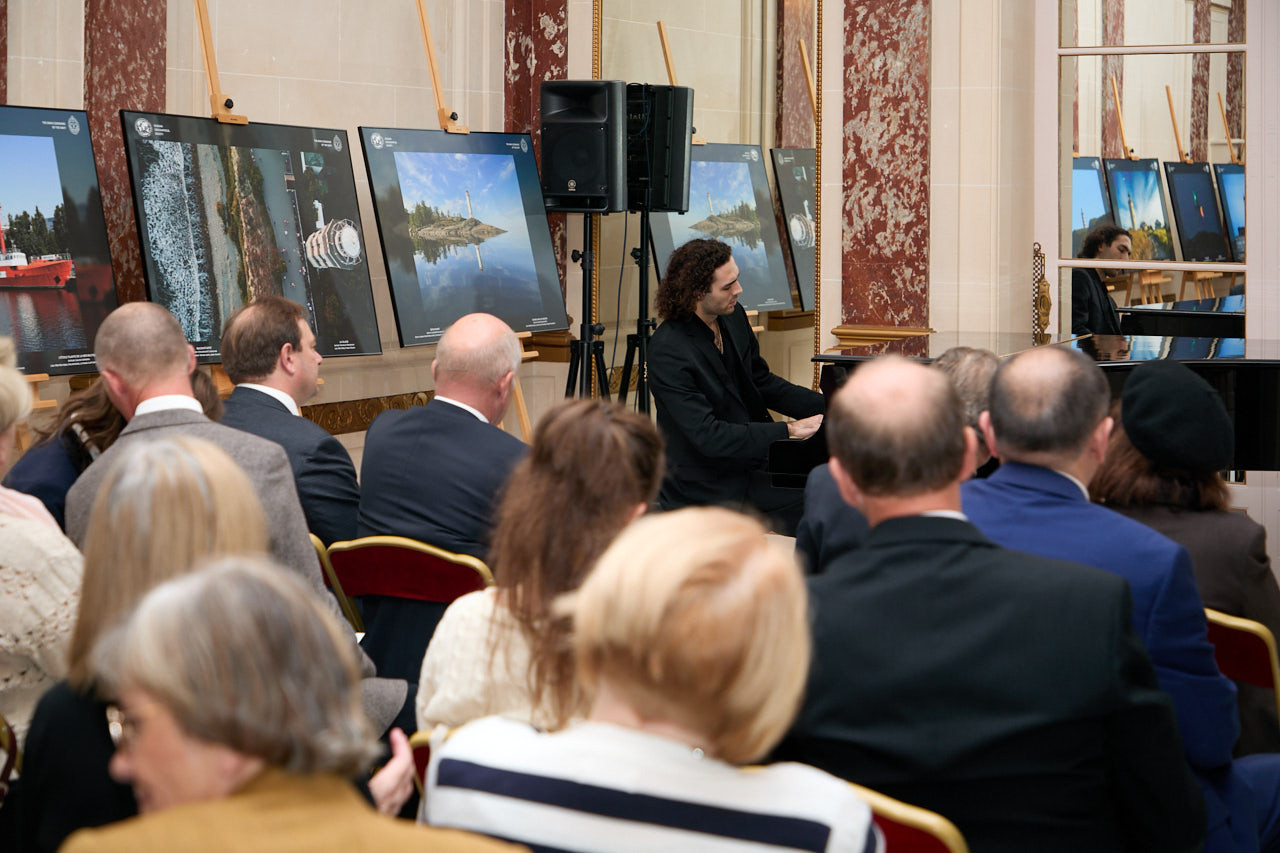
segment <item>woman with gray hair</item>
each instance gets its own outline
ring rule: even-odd
[[[22,744],[39,696],[66,672],[65,656],[76,611],[83,565],[80,553],[64,534],[39,500],[0,485],[0,611],[0,713],[9,722]],[[18,425],[32,410],[32,393],[27,380],[16,370],[13,340],[0,336],[0,472],[8,467]]]
[[[378,751],[375,736],[362,711],[359,668],[346,631],[298,579],[264,559],[231,558],[162,584],[146,595],[126,623],[103,637],[92,656],[95,678],[119,701],[109,709],[111,734],[118,747],[110,765],[113,778],[133,785],[142,817],[110,827],[84,830],[71,837],[63,849],[76,853],[164,850],[208,851],[347,850],[391,851],[429,849],[484,852],[511,848],[461,833],[426,830],[379,815],[362,800],[347,778],[365,770]]]

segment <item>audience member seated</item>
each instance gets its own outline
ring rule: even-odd
[[[523,442],[496,426],[507,413],[522,352],[518,339],[504,322],[488,314],[469,314],[454,322],[441,337],[432,366],[436,396],[425,406],[384,412],[374,420],[367,432],[362,464],[357,535],[396,535],[416,539],[444,549],[486,559],[497,493],[527,449]],[[367,596],[363,601],[366,636],[362,644],[382,673],[412,680],[417,675],[426,644],[445,609],[444,604]]]
[[[1280,758],[1260,757],[1231,761],[1239,727],[1235,686],[1220,673],[1206,635],[1206,621],[1187,551],[1161,533],[1089,501],[1086,486],[1103,460],[1112,427],[1108,383],[1098,366],[1080,352],[1058,347],[1043,347],[1019,354],[1001,365],[993,379],[989,411],[982,416],[982,430],[1003,464],[990,478],[964,484],[963,510],[980,530],[1000,545],[1035,554],[1077,561],[1116,574],[1128,581],[1133,601],[1132,621],[1153,662],[1161,686],[1173,700],[1186,757],[1201,783],[1208,814],[1206,852],[1258,850],[1260,836],[1265,850],[1280,832]]]
[[[490,714],[509,714],[544,728],[556,729],[584,710],[573,672],[569,618],[553,613],[553,603],[560,594],[576,589],[613,538],[654,501],[664,471],[661,439],[650,420],[617,406],[584,400],[562,402],[543,417],[535,432],[529,455],[517,466],[501,501],[491,554],[496,586],[458,598],[446,611],[422,660],[416,704],[419,731],[441,724],[453,726]]]
[[[45,431],[32,427],[37,442],[22,454],[5,476],[3,485],[38,498],[54,518],[60,528],[65,529],[65,507],[67,492],[84,470],[115,441],[126,422],[107,396],[105,384],[98,378],[87,388],[71,393]],[[223,404],[212,381],[204,371],[197,369],[191,375],[192,392],[208,418],[216,421],[222,416]]]
[[[951,819],[974,851],[1149,851],[1199,851],[1205,828],[1202,798],[1185,763],[1169,698],[1160,691],[1150,661],[1130,623],[1130,597],[1124,580],[1089,567],[1004,550],[985,538],[960,512],[960,485],[973,469],[978,445],[954,388],[939,373],[899,358],[886,357],[859,368],[828,408],[827,433],[833,475],[844,499],[861,506],[872,528],[866,546],[841,557],[809,582],[815,651],[803,708],[775,756],[809,763]]]
[[[1261,622],[1280,637],[1280,593],[1267,556],[1265,529],[1242,512],[1230,511],[1228,490],[1217,472],[1231,465],[1235,428],[1216,390],[1181,363],[1162,360],[1141,363],[1125,381],[1119,423],[1113,429],[1105,459],[1090,483],[1092,499],[1164,534],[1188,549],[1199,594],[1207,607]],[[1280,734],[1274,691],[1237,682],[1241,735],[1236,744],[1236,755],[1280,751]]]
[[[15,843],[3,849],[52,853],[74,829],[108,823],[136,814],[137,807],[129,787],[111,781],[106,770],[113,750],[107,727],[106,710],[91,672],[90,655],[99,637],[126,614],[142,596],[165,579],[188,572],[193,563],[206,556],[266,553],[267,535],[260,503],[246,474],[220,448],[195,438],[175,438],[133,443],[121,449],[99,489],[86,530],[83,587],[69,651],[67,680],[52,687],[39,702],[28,738],[23,773],[0,812],[0,819],[14,819]]]
[[[280,296],[261,297],[237,311],[224,325],[221,341],[222,363],[229,379],[237,385],[226,402],[222,423],[280,444],[286,451],[309,530],[326,544],[355,538],[359,491],[355,469],[348,452],[333,435],[301,415],[299,406],[317,394],[320,354],[315,350],[316,338],[299,303]]]
[[[810,654],[805,590],[797,562],[768,540],[760,523],[722,508],[691,508],[643,519],[624,531],[608,549],[576,595],[556,608],[573,617],[573,646],[579,681],[592,697],[589,719],[548,734],[519,721],[493,716],[462,727],[433,749],[426,801],[430,823],[473,830],[524,843],[538,850],[584,851],[663,850],[695,851],[750,850],[877,851],[883,847],[867,807],[844,782],[813,768],[789,763],[745,770],[736,766],[760,759],[785,731],[799,704]]]
[[[65,675],[65,656],[77,604],[82,573],[82,557],[76,548],[61,532],[42,504],[31,496],[0,486],[0,712],[13,728],[21,745],[38,698],[54,681]],[[0,337],[0,471],[6,467],[15,442],[16,425],[30,414],[33,396],[27,381],[17,370],[12,339]]]
[[[261,560],[231,559],[168,582],[149,593],[122,627],[105,636],[93,654],[95,677],[117,701],[108,711],[116,751],[109,766],[113,778],[132,786],[142,816],[108,827],[81,830],[63,848],[70,853],[117,851],[220,851],[338,850],[361,851],[500,851],[510,847],[464,834],[427,829],[376,814],[347,780],[366,769],[378,750],[375,735],[361,711],[358,664],[344,628],[301,580]]]
[[[865,516],[841,497],[826,463],[810,471],[805,488],[804,514],[796,531],[796,549],[808,574],[818,574],[833,560],[845,553],[861,546],[866,540],[869,530]],[[987,350],[958,346],[947,350],[931,364],[949,376],[964,405],[966,424],[977,432],[979,415],[986,409],[990,380],[999,362],[996,355]],[[974,476],[985,476],[998,465],[979,434],[978,456]]]

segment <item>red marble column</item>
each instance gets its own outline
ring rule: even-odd
[[[930,76],[930,0],[848,0],[844,10],[844,94],[842,254],[842,321],[850,324],[924,327],[928,318]]]
[[[1224,97],[1230,134],[1234,138],[1243,137],[1244,57],[1242,53],[1230,53],[1227,59],[1227,79]],[[1244,43],[1246,36],[1246,15],[1243,2],[1235,2],[1228,13],[1228,41],[1232,43]]]
[[[810,58],[810,63],[814,62],[816,21],[814,0],[780,0],[777,7],[777,30],[778,34],[776,92],[776,146],[781,147],[813,147],[815,123],[802,61],[797,40],[803,39]]]
[[[8,103],[7,82],[7,0],[0,0],[0,103]]]
[[[1101,94],[1102,112],[1102,157],[1117,158],[1128,156],[1121,141],[1116,100],[1111,84],[1111,79],[1114,75],[1117,90],[1122,100],[1124,95],[1124,81],[1123,77],[1124,57],[1111,55],[1102,58]],[[1103,46],[1124,45],[1124,0],[1111,0],[1103,4]]]
[[[1208,159],[1209,80],[1210,72],[1210,56],[1206,54],[1195,54],[1192,61],[1191,101],[1189,125],[1190,139],[1189,152],[1193,161],[1205,163]],[[1208,43],[1211,39],[1210,0],[1195,0],[1193,11],[1193,41],[1198,44]]]
[[[96,162],[118,297],[123,302],[146,298],[132,199],[118,111],[122,109],[161,111],[165,108],[166,0],[85,0],[85,103],[93,136]]]
[[[507,133],[531,132],[535,154],[541,164],[540,133],[540,83],[545,80],[566,78],[568,45],[567,0],[505,0],[504,128]],[[564,214],[552,214],[549,219],[553,246],[560,271],[562,290],[566,265],[566,235]]]

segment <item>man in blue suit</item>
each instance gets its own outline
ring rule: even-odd
[[[355,468],[347,451],[333,435],[301,415],[299,405],[317,394],[320,354],[315,350],[316,339],[299,304],[281,296],[260,297],[235,313],[225,325],[220,347],[224,369],[236,387],[226,402],[221,423],[263,437],[282,446],[288,456],[309,530],[326,544],[354,538],[359,494]]]
[[[497,426],[508,410],[522,353],[518,339],[505,323],[492,315],[477,313],[459,318],[441,337],[432,366],[436,396],[426,405],[385,412],[376,418],[366,434],[357,529],[360,536],[386,534],[410,537],[449,550],[485,559],[496,499],[510,473],[528,449],[524,443]],[[366,650],[382,669],[416,682],[425,648],[444,608],[437,604],[397,599],[365,600]]]
[[[1251,851],[1271,848],[1280,832],[1280,756],[1266,756],[1232,761],[1232,750],[1239,731],[1234,685],[1219,673],[1207,635],[1204,612],[1185,549],[1151,529],[1089,501],[1086,485],[1103,459],[1112,426],[1107,382],[1098,366],[1082,354],[1065,348],[1043,347],[1020,354],[999,366],[992,383],[989,408],[980,418],[982,433],[1001,461],[1000,468],[986,480],[971,480],[962,487],[963,511],[984,534],[1005,547],[1094,566],[1126,578],[1133,594],[1133,623],[1152,660],[1161,686],[1173,699],[1187,760],[1196,772],[1205,795],[1208,819],[1205,851]]]

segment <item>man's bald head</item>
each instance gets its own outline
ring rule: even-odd
[[[989,422],[996,441],[996,452],[1003,459],[1044,464],[1073,459],[1085,450],[1096,428],[1107,417],[1110,397],[1107,381],[1100,368],[1084,354],[1068,348],[1045,346],[1022,353],[1001,364],[993,378],[989,404]]]
[[[964,407],[946,374],[897,357],[886,356],[859,367],[835,397],[826,417],[828,444],[834,457],[863,495],[874,497],[909,497],[935,491],[958,480],[964,467],[966,451]]]
[[[122,305],[108,315],[99,328],[94,343],[94,355],[100,370],[111,370],[130,387],[137,388],[161,379],[188,375],[190,352],[181,324],[167,309],[150,302],[132,302]]]
[[[522,349],[518,340],[507,324],[490,314],[474,313],[462,316],[446,330],[438,343],[434,367],[437,383],[458,380],[487,383],[496,383],[509,372],[515,372],[521,363]]]

